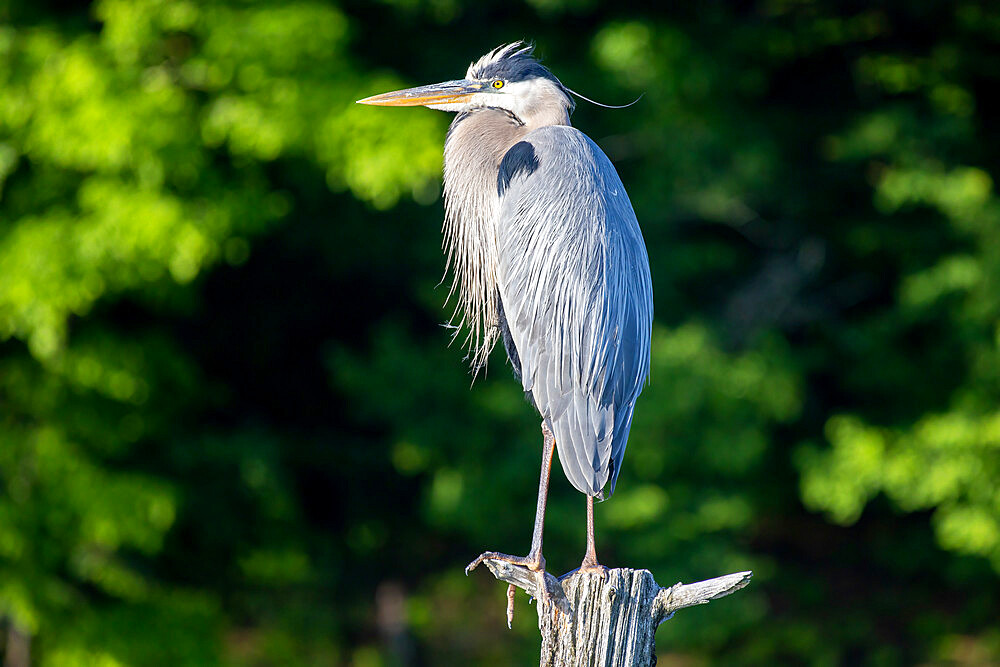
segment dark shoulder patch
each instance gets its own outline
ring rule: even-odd
[[[499,170],[497,187],[498,195],[502,196],[514,178],[522,174],[526,176],[531,174],[538,168],[539,164],[534,147],[530,142],[522,141],[517,143],[508,150],[502,159]]]

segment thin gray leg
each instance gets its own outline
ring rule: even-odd
[[[466,568],[466,575],[485,560],[490,559],[500,560],[525,567],[536,572],[542,572],[545,568],[545,560],[542,554],[544,520],[554,447],[554,436],[544,421],[542,423],[543,443],[542,462],[531,549],[527,557],[520,557],[492,551],[485,552],[472,561]]]
[[[594,498],[588,494],[587,499],[587,549],[579,570],[581,572],[597,573],[604,577],[607,573],[607,568],[599,563],[597,559],[596,552],[594,524]]]

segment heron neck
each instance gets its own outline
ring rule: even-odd
[[[466,326],[472,366],[482,365],[497,339],[498,329],[496,218],[500,210],[497,184],[500,162],[507,151],[527,134],[528,128],[503,110],[483,109],[459,114],[452,123],[445,142],[444,159],[444,190],[445,202],[444,243],[454,280],[452,291],[457,291],[459,297],[454,318]]]
[[[498,109],[484,108],[458,114],[450,126],[445,145],[445,188],[448,189],[449,162],[452,169],[452,175],[457,175],[455,169],[460,169],[463,175],[478,171],[477,176],[490,178],[495,180],[501,160],[510,147],[524,136],[528,130],[524,123],[508,112]]]

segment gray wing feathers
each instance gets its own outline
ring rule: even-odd
[[[500,167],[498,182],[501,205],[498,223],[499,289],[511,335],[520,357],[522,384],[553,429],[563,469],[573,485],[584,493],[598,496],[610,477],[613,488],[624,452],[635,401],[648,374],[652,297],[647,255],[636,218],[619,177],[607,157],[589,138],[571,127],[557,126],[533,131],[507,153]]]

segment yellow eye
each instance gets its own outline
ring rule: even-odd
[[[493,88],[498,89],[502,88],[505,84],[503,80],[494,80],[492,84]]]

